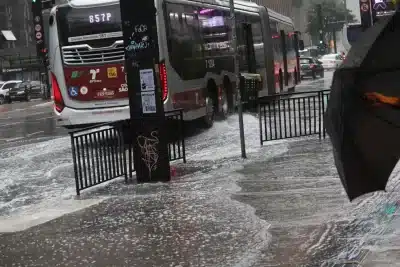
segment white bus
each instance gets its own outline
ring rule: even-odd
[[[67,127],[72,127],[124,119],[129,118],[128,92],[124,71],[124,52],[121,28],[119,1],[111,0],[70,0],[70,2],[53,7],[49,20],[49,50],[51,78],[54,106],[58,124]],[[200,1],[186,0],[155,0],[157,11],[157,22],[160,63],[160,83],[162,88],[165,110],[184,108],[184,120],[202,119],[207,126],[211,126],[216,112],[225,113],[235,107],[236,97],[234,86],[236,80],[230,39],[231,31],[228,1],[204,0]],[[254,3],[245,1],[235,1],[237,21],[240,72],[257,72],[262,76],[263,86],[259,93],[260,97],[285,91],[295,86],[298,69],[294,28],[291,19]]]

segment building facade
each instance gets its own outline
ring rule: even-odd
[[[35,53],[35,49],[36,49],[33,37],[33,26],[32,19],[31,4],[32,0],[0,0],[0,30],[11,30],[16,38],[16,41],[8,41],[1,35],[0,48],[0,56],[20,54],[26,56],[32,53]]]

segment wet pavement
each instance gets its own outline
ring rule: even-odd
[[[316,137],[268,142],[260,148],[258,130],[258,118],[250,114],[244,116],[248,159],[241,160],[237,117],[233,116],[187,138],[188,163],[172,163],[177,172],[170,184],[127,185],[120,178],[83,192],[79,199],[75,194],[70,142],[65,130],[56,127],[51,121],[51,109],[48,103],[32,102],[27,107],[25,103],[17,103],[0,110],[0,168],[0,239],[0,266],[258,266],[359,266],[353,262],[363,262],[363,266],[393,266],[400,253],[396,252],[400,227],[397,215],[398,189],[400,182],[399,169],[394,173],[386,193],[379,192],[350,203],[344,193],[335,169],[329,140],[320,140]],[[331,75],[327,73],[324,79],[305,81],[296,89],[303,92],[329,88]]]
[[[14,102],[10,104],[0,105],[0,147],[11,147],[14,145],[35,142],[51,139],[61,135],[65,135],[66,131],[62,128],[56,126],[53,117],[50,101],[38,100],[33,100],[29,102]]]

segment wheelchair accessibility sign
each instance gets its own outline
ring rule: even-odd
[[[78,95],[78,87],[71,86],[73,87],[69,87],[68,91],[70,96],[73,97],[79,96]]]

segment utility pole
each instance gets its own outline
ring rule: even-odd
[[[125,51],[125,71],[127,78],[130,112],[130,131],[127,136],[129,136],[125,142],[129,142],[134,148],[134,155],[133,159],[138,183],[157,182],[165,182],[171,179],[168,149],[167,130],[164,109],[164,99],[160,88],[162,85],[157,78],[158,75],[165,77],[166,70],[164,62],[160,61],[158,49],[158,36],[156,20],[157,10],[153,1],[143,0],[120,0],[120,4],[122,27]]]
[[[320,49],[321,51],[324,43],[323,32],[323,23],[322,10],[322,6],[321,4],[317,4],[316,7],[319,30],[319,43]]]
[[[244,133],[243,112],[242,102],[240,88],[240,82],[239,63],[237,51],[237,41],[236,20],[235,11],[234,0],[230,0],[229,2],[230,6],[231,28],[232,29],[231,42],[232,47],[234,56],[234,70],[236,77],[236,89],[238,104],[239,127],[240,132],[241,154],[242,158],[246,158],[245,143]]]

